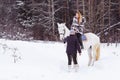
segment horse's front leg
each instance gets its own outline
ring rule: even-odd
[[[89,59],[88,66],[90,66],[91,65],[92,57],[93,56],[89,55]]]
[[[93,48],[92,60],[91,66],[93,66],[96,59],[96,50],[97,49]]]
[[[88,50],[88,58],[89,56],[88,66],[90,66],[92,61],[92,49],[90,47]]]

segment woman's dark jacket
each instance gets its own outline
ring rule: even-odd
[[[81,52],[81,51],[79,43],[76,35],[72,35],[68,36],[68,37],[64,39],[64,43],[67,42],[67,46],[66,51],[67,54],[76,54],[77,53],[77,49],[80,54]]]

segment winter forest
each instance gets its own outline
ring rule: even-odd
[[[70,28],[72,21],[73,16],[74,16],[76,11],[79,10],[86,19],[85,27],[84,32],[92,32],[96,34],[100,37],[101,41],[101,42],[108,43],[120,43],[120,0],[0,0],[0,38],[15,40],[41,40],[58,41],[59,39],[58,31],[57,26],[58,28],[57,23],[66,23],[66,25],[69,29]]]
[[[120,0],[0,0],[0,80],[120,80],[120,75],[119,77],[120,71]],[[78,41],[76,36],[72,36],[70,31],[73,20],[77,11],[79,11],[86,20],[85,21],[83,29],[84,33],[86,33],[86,38],[83,44],[84,49],[77,43]],[[64,44],[65,40],[65,38],[69,35],[74,38],[69,46],[69,50],[68,50],[71,54],[68,55],[67,51],[68,43]],[[62,30],[58,23],[62,23],[67,26],[67,28],[62,26]],[[73,52],[71,50],[77,49],[79,46],[81,50]],[[69,65],[68,57],[71,58],[72,64]],[[76,35],[74,29],[72,34]],[[66,36],[63,34],[67,34],[68,32],[70,33]],[[78,63],[75,63],[75,58]],[[64,33],[60,33],[60,29],[62,32]],[[73,45],[75,41],[75,46]],[[73,56],[74,52],[76,54]],[[64,41],[60,41],[63,40],[64,38]],[[62,39],[61,37],[62,34]]]

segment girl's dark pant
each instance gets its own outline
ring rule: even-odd
[[[76,35],[81,46],[83,48],[82,38],[80,37],[83,36],[79,33],[76,33]]]
[[[67,54],[68,60],[68,65],[71,65],[73,59],[74,64],[78,64],[77,61],[77,54]]]

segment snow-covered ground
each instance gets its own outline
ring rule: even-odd
[[[96,64],[92,67],[88,67],[87,65],[88,61],[88,56],[85,50],[82,54],[80,57],[78,54],[79,70],[80,71],[76,72],[73,70],[70,72],[67,71],[67,57],[65,52],[65,48],[66,48],[64,44],[59,42],[50,42],[38,41],[34,42],[18,41],[13,41],[0,39],[0,80],[120,80],[120,46],[119,44],[116,48],[114,44],[108,46],[105,44],[101,44],[101,53],[100,60],[94,63]],[[17,61],[16,62],[16,63],[13,62]]]

